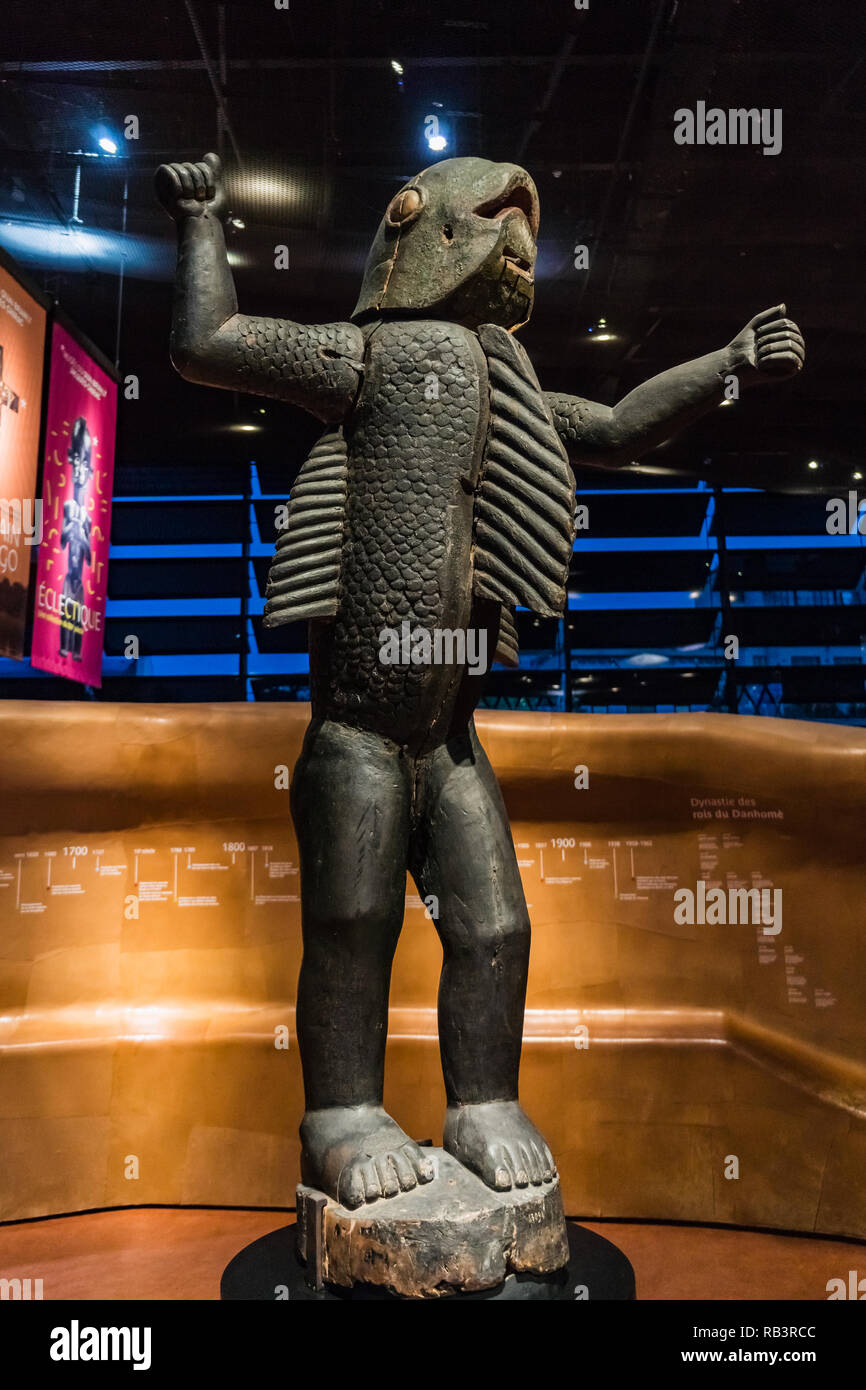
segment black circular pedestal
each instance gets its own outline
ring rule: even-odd
[[[606,1238],[568,1221],[569,1261],[567,1268],[551,1276],[511,1274],[496,1288],[479,1292],[448,1295],[423,1302],[492,1301],[523,1301],[630,1300],[636,1298],[634,1272],[626,1256]],[[296,1227],[294,1223],[263,1236],[240,1251],[227,1266],[221,1278],[221,1300],[356,1301],[415,1301],[398,1297],[370,1284],[343,1290],[327,1285],[317,1292],[306,1283],[306,1271],[296,1255]]]

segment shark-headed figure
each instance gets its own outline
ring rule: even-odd
[[[375,234],[356,308],[347,322],[309,324],[239,314],[222,231],[228,208],[217,157],[207,154],[201,162],[164,165],[157,171],[157,195],[178,226],[178,262],[171,350],[175,367],[190,380],[301,405],[326,426],[297,478],[271,570],[265,619],[268,626],[309,619],[312,717],[293,777],[290,799],[300,847],[303,941],[297,1020],[307,1099],[301,1130],[303,1180],[351,1209],[393,1196],[434,1178],[433,1161],[382,1108],[391,961],[402,926],[407,867],[432,912],[444,952],[437,1012],[447,1102],[443,1147],[495,1191],[545,1185],[557,1175],[548,1145],[519,1104],[518,1078],[531,928],[503,799],[472,721],[483,683],[455,636],[507,663],[517,664],[516,606],[550,618],[562,614],[574,534],[574,483],[570,461],[615,466],[631,462],[722,401],[731,374],[743,389],[799,372],[805,355],[802,337],[782,305],[759,314],[724,348],[656,376],[612,407],[542,389],[515,332],[530,318],[540,209],[533,179],[520,167],[473,158],[447,159],[420,173],[394,195]],[[411,652],[388,644],[393,633],[411,634]]]

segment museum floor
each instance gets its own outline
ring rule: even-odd
[[[117,1210],[9,1224],[0,1227],[0,1277],[42,1277],[45,1299],[82,1299],[217,1300],[220,1276],[227,1263],[243,1246],[292,1219],[283,1211],[206,1209],[149,1208]],[[840,1277],[847,1281],[849,1268],[866,1268],[862,1243],[697,1226],[583,1222],[617,1244],[630,1259],[635,1270],[639,1300],[826,1299],[827,1280]]]

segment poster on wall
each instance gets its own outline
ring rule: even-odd
[[[5,260],[0,258],[0,656],[22,658],[32,547],[40,542],[39,508],[35,496],[38,462],[46,315],[44,304],[24,288]]]
[[[31,660],[34,667],[96,687],[101,686],[117,410],[117,384],[113,374],[58,321],[52,331],[42,493],[43,534],[39,552]]]

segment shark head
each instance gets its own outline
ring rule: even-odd
[[[422,315],[449,319],[472,328],[491,322],[513,331],[527,321],[532,311],[540,204],[535,184],[527,172],[516,165],[475,158],[455,158],[439,162],[415,176],[392,198],[376,234],[368,258],[359,298],[352,317],[357,322],[388,315]]]

